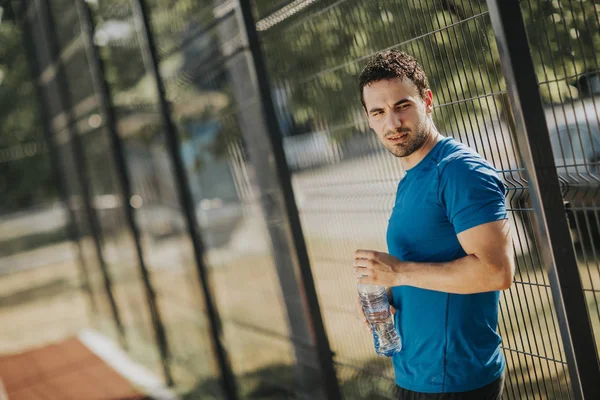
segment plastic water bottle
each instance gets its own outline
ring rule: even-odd
[[[394,322],[390,310],[389,301],[385,287],[362,284],[358,284],[358,292],[363,308],[364,313],[371,326],[374,340],[375,351],[379,355],[390,357],[401,350],[402,346],[400,337],[394,325]]]

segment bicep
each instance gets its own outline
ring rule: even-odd
[[[510,228],[510,224],[508,219],[504,219],[479,225],[461,232],[457,236],[459,241],[464,251],[469,255],[474,255],[480,259],[483,263],[499,266],[508,266],[512,268],[513,260],[513,255],[512,240]]]

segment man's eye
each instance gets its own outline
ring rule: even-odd
[[[383,112],[381,111],[376,111],[371,114],[373,116],[378,116],[383,114]]]
[[[396,107],[396,109],[400,110],[404,110],[408,108],[409,106],[409,104],[401,104]]]

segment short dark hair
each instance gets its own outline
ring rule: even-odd
[[[359,78],[361,101],[366,111],[363,92],[364,87],[372,83],[384,80],[397,79],[408,79],[415,84],[422,98],[424,98],[429,87],[429,83],[426,74],[415,58],[404,52],[395,50],[386,50],[375,54],[367,64],[362,71]]]

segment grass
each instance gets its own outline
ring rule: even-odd
[[[21,271],[0,277],[0,319],[2,327],[0,345],[0,354],[20,351],[32,347],[36,347],[68,337],[89,326],[88,319],[86,298],[82,293],[76,266],[68,263],[50,264],[40,268]]]
[[[24,236],[14,237],[2,240],[0,240],[0,257],[4,257],[35,249],[41,247],[62,242],[69,239],[67,230],[63,228],[53,230],[44,232],[31,233]]]

